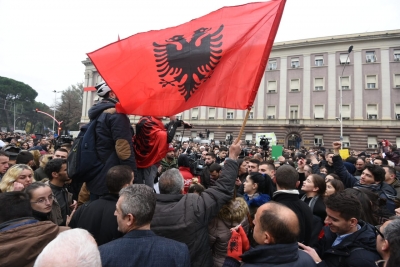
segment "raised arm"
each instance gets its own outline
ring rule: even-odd
[[[352,188],[354,185],[358,180],[352,175],[348,172],[344,165],[341,157],[339,154],[339,150],[341,147],[341,142],[337,141],[333,142],[334,156],[332,157],[334,169],[336,174],[337,174],[342,181],[346,188]]]

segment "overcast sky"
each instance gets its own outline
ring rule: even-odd
[[[161,29],[181,24],[225,6],[238,5],[256,1],[238,0],[144,0],[71,0],[67,1],[47,0],[0,0],[0,76],[11,78],[28,84],[38,92],[36,100],[52,106],[54,102],[54,90],[61,91],[78,82],[82,82],[84,78],[84,65],[80,62],[86,59],[86,54],[117,40],[119,34],[121,39],[140,32]],[[332,0],[287,0],[279,30],[275,42],[326,36],[400,29],[399,0]]]

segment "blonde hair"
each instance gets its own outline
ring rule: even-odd
[[[32,168],[25,164],[16,164],[7,170],[7,171],[4,175],[0,183],[0,191],[4,193],[4,192],[8,192],[12,191],[13,185],[13,184],[17,179],[23,170],[30,170],[32,174],[32,182],[34,182],[33,173],[34,175]]]
[[[40,150],[30,150],[32,151],[28,151],[33,155],[33,159],[34,161],[36,166],[39,167],[40,163],[40,159],[41,155],[39,151]]]
[[[49,154],[44,154],[43,156],[42,154],[39,160],[39,168],[40,166],[43,170],[49,161],[50,156],[52,159],[53,155]]]
[[[222,207],[217,217],[223,220],[232,222],[237,223],[241,223],[245,217],[246,217],[249,212],[248,206],[246,202],[243,198],[238,197],[236,198],[231,200],[226,204]]]

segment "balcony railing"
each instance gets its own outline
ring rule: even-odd
[[[300,120],[298,119],[289,119],[289,124],[300,124]]]

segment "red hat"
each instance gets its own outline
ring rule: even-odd
[[[171,145],[169,145],[168,152],[173,151],[175,151],[174,147]]]

